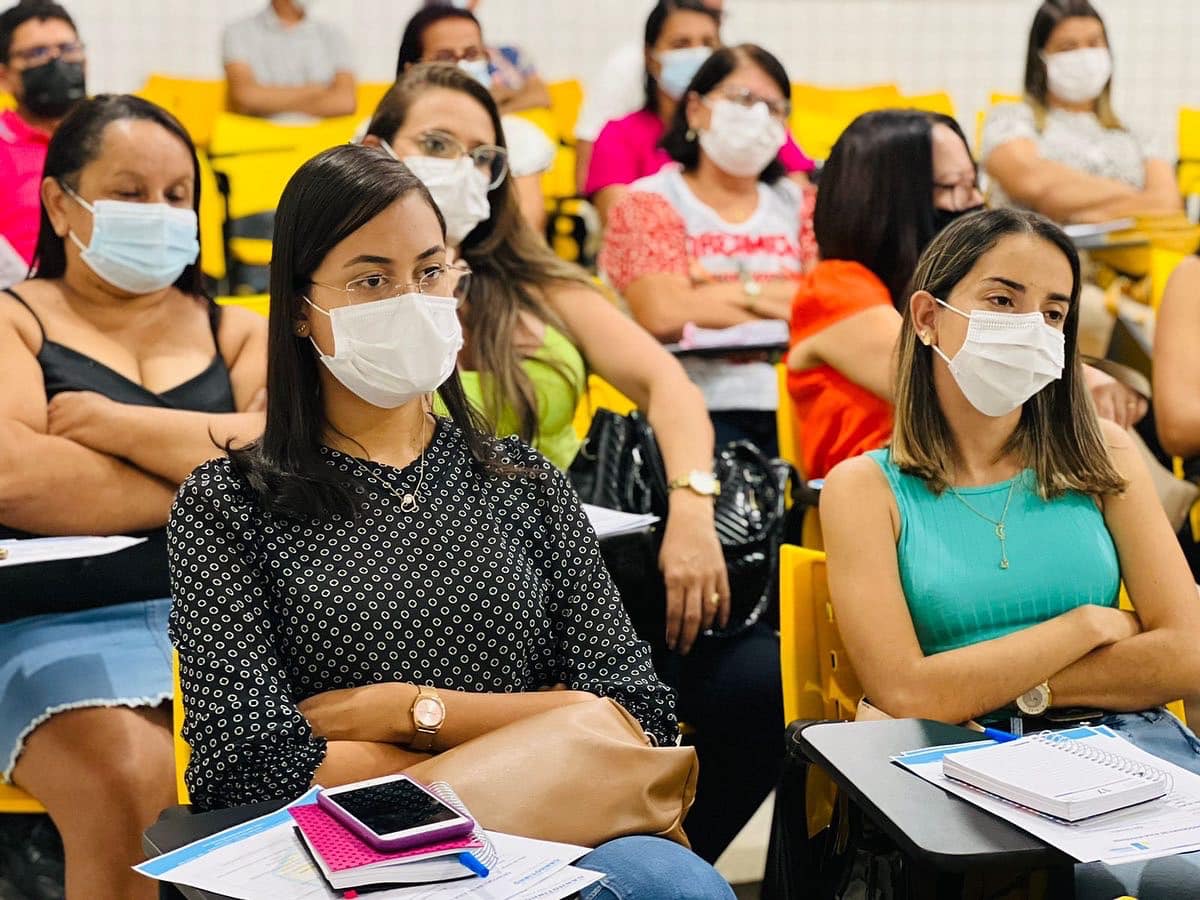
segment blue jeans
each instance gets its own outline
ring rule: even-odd
[[[1108,900],[1123,895],[1131,895],[1143,900],[1175,900],[1186,897],[1200,897],[1200,851],[1156,860],[1110,866],[1099,863],[1080,864],[1075,867],[1076,900]],[[1113,714],[1104,718],[1103,722],[1139,748],[1200,775],[1200,739],[1164,709],[1152,709],[1138,713]]]
[[[607,842],[586,855],[575,864],[579,867],[605,873],[605,877],[581,891],[581,900],[734,900],[735,895],[728,884],[711,865],[680,845],[662,838],[646,836],[630,836]]]

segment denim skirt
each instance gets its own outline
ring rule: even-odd
[[[9,781],[27,736],[58,712],[87,707],[135,707],[156,705],[172,697],[171,647],[167,632],[170,599],[155,599],[73,612],[20,618],[0,625],[0,780]]]

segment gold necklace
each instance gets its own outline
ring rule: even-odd
[[[997,521],[985,515],[965,500],[953,486],[948,487],[951,492],[967,509],[993,526],[995,534],[1000,544],[1001,559],[999,565],[1001,569],[1009,569],[1009,563],[1006,550],[1006,519],[1017,481],[1022,476],[1018,475],[1012,480],[1001,517]]]
[[[420,452],[418,482],[412,491],[403,495],[388,483],[374,475],[358,457],[351,456],[352,461],[368,479],[389,492],[399,501],[400,510],[405,513],[413,513],[420,504],[422,488],[425,480],[425,456],[427,448],[425,442],[425,415],[422,419],[421,441],[422,447]]]

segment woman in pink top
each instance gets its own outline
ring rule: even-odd
[[[590,198],[605,221],[609,211],[637,179],[656,173],[672,159],[659,144],[689,83],[702,64],[719,44],[719,14],[700,0],[660,0],[647,18],[645,33],[646,101],[642,109],[606,124],[594,143],[583,193]],[[789,135],[779,159],[788,172],[807,184],[806,173],[814,167]]]

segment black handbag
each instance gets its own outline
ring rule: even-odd
[[[585,503],[628,512],[657,515],[662,521],[651,532],[606,540],[601,550],[638,635],[656,646],[664,642],[666,591],[657,563],[663,525],[668,512],[668,490],[665,469],[652,429],[636,411],[624,416],[602,409],[595,413],[589,432],[568,474]],[[731,592],[731,612],[728,625],[705,633],[713,637],[732,637],[762,620],[774,626],[778,623],[777,571],[779,546],[787,523],[787,494],[799,482],[794,468],[784,460],[770,460],[752,444],[741,440],[718,449],[713,466],[722,488],[714,507],[715,528],[724,552]]]

